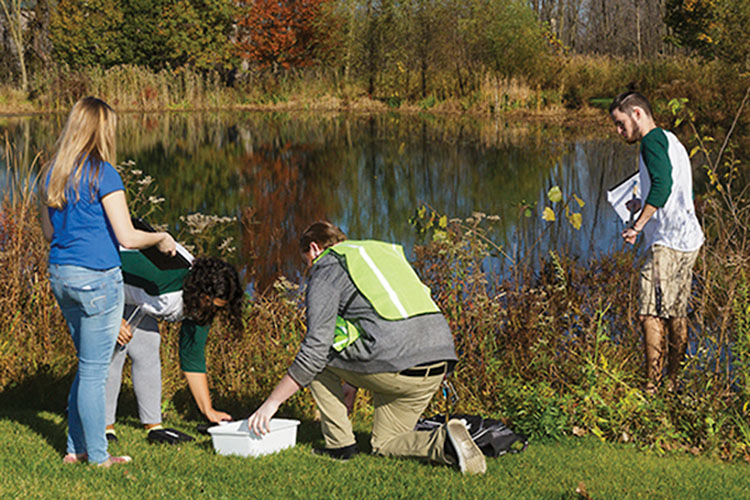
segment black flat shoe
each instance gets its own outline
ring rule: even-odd
[[[159,429],[155,429],[148,432],[147,438],[150,443],[158,443],[177,444],[183,442],[194,441],[193,437],[175,429],[169,428],[163,428]]]
[[[359,453],[357,445],[353,444],[345,447],[328,449],[329,448],[314,448],[313,451],[314,454],[324,456],[338,460],[346,461],[352,458]]]

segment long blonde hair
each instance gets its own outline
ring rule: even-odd
[[[56,144],[56,152],[46,168],[51,171],[45,195],[45,205],[62,210],[67,201],[66,192],[69,187],[73,187],[77,201],[81,197],[78,188],[84,167],[89,161],[89,190],[93,194],[96,189],[101,162],[116,163],[116,154],[115,133],[117,121],[115,112],[103,101],[94,97],[86,97],[79,100],[71,110],[64,128]]]

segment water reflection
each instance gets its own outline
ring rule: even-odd
[[[543,255],[550,246],[562,245],[581,257],[608,250],[618,243],[620,223],[606,202],[605,190],[635,168],[635,149],[599,130],[587,137],[559,127],[462,118],[388,114],[362,115],[287,113],[231,113],[121,114],[118,135],[118,159],[135,159],[136,167],[156,178],[166,203],[158,221],[179,229],[179,216],[195,212],[237,216],[238,261],[258,289],[266,288],[280,272],[296,278],[300,270],[297,242],[299,233],[311,221],[325,217],[340,226],[352,238],[374,238],[402,242],[410,250],[418,237],[407,221],[421,202],[451,216],[465,217],[476,211],[501,216],[493,237],[512,255]],[[63,124],[63,115],[6,118],[0,122],[0,131],[7,130],[19,150],[49,152]],[[557,183],[567,195],[573,191],[584,200],[582,229],[575,231],[566,223],[550,224],[540,219],[540,207],[527,219],[519,215],[520,202],[544,204],[546,191]]]

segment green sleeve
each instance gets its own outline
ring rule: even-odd
[[[645,202],[655,207],[660,208],[664,206],[671,193],[672,183],[672,166],[668,154],[668,139],[662,130],[657,128],[648,133],[643,139],[641,143],[641,152],[651,183],[651,185],[648,196]]]
[[[179,353],[181,370],[185,372],[189,372],[206,373],[205,347],[209,330],[209,326],[199,326],[190,320],[186,319],[182,323],[179,338]]]

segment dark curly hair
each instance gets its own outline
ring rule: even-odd
[[[244,291],[236,270],[231,264],[216,258],[204,257],[195,259],[190,270],[183,283],[183,300],[185,316],[202,326],[209,324],[213,319],[217,312],[221,311],[230,322],[236,326],[240,321]],[[214,304],[214,299],[220,299],[227,302],[226,307],[219,307]]]

